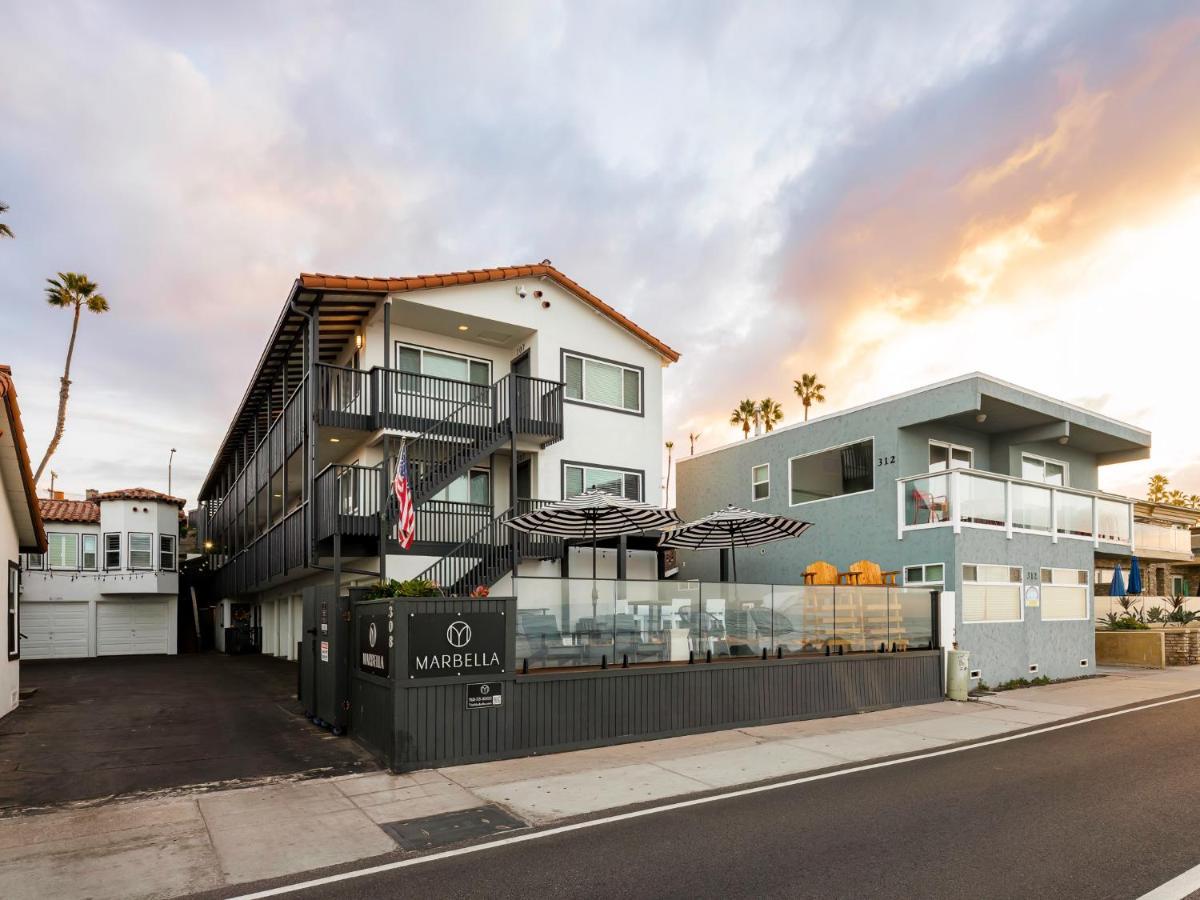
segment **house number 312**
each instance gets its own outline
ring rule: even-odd
[[[878,457],[878,461],[877,465],[881,467],[887,465],[895,464],[896,458],[894,454],[889,456],[884,456]]]

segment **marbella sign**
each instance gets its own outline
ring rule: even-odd
[[[505,618],[502,612],[460,614],[444,613],[410,613],[408,647],[409,678],[422,678],[470,675],[498,674],[504,672],[505,642]]]
[[[386,678],[389,674],[390,649],[393,643],[392,624],[388,615],[376,613],[362,616],[359,627],[359,667],[361,671]]]

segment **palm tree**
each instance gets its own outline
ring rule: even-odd
[[[664,445],[667,451],[667,465],[666,480],[664,492],[664,502],[669,504],[669,490],[671,475],[671,465],[674,442],[668,439]]]
[[[5,237],[12,238],[13,234],[10,227],[6,224],[0,222],[0,237]],[[9,208],[7,204],[0,202],[0,214],[7,212]]]
[[[695,445],[702,433],[703,432],[694,432],[689,434],[690,449],[689,454],[694,456]]]
[[[84,273],[59,273],[57,279],[47,279],[48,286],[45,290],[47,302],[54,307],[73,310],[73,323],[65,361],[64,372],[60,382],[59,401],[55,431],[33,479],[36,484],[58,445],[64,432],[67,404],[70,386],[70,370],[79,323],[81,310],[86,307],[91,313],[102,314],[110,309],[105,297],[99,293],[97,284],[89,280]]]
[[[1193,494],[1188,496],[1188,506],[1193,509],[1200,510],[1200,495]]]
[[[1166,488],[1169,482],[1166,476],[1159,474],[1154,474],[1150,479],[1148,487],[1147,497],[1148,501],[1155,503],[1163,502],[1166,495]]]
[[[1166,495],[1165,502],[1174,506],[1184,506],[1186,503],[1186,495],[1180,490],[1176,489],[1171,491]]]
[[[754,401],[747,398],[740,402],[731,415],[730,424],[741,427],[744,434],[744,439],[748,439],[751,427],[757,417],[757,405]]]
[[[803,373],[800,380],[794,382],[794,391],[801,400],[804,408],[804,421],[808,421],[809,408],[814,403],[823,403],[825,399],[824,392],[826,386],[818,382],[816,373]]]
[[[758,405],[759,409],[759,414],[763,422],[764,426],[766,432],[770,433],[776,424],[783,420],[784,416],[781,404],[768,397],[760,401]]]

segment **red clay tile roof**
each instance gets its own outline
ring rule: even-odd
[[[444,287],[456,285],[546,276],[646,342],[671,362],[678,361],[680,354],[556,269],[548,264],[492,268],[442,274],[391,278],[375,278],[321,274],[301,274],[299,279],[303,288],[385,293]]]
[[[0,365],[0,412],[5,416],[0,421],[0,430],[6,428],[11,431],[11,437],[15,448],[26,507],[31,518],[34,541],[34,545],[23,545],[19,548],[25,552],[46,552],[46,538],[36,492],[28,450],[25,439],[15,385],[12,378],[10,365]]]
[[[100,519],[100,508],[97,503],[90,501],[39,499],[43,521],[51,522],[78,523],[98,523]]]
[[[127,500],[170,503],[174,504],[182,508],[186,503],[185,499],[171,496],[167,494],[149,489],[139,488],[122,489],[101,493],[95,496],[95,501],[118,500]]]

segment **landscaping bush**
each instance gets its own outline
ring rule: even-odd
[[[437,597],[442,595],[436,583],[427,579],[415,578],[404,581],[392,580],[378,585],[370,592],[369,599],[396,597]]]

